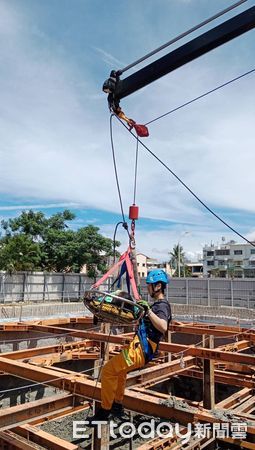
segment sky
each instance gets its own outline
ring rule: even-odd
[[[0,92],[0,219],[15,217],[26,209],[42,210],[47,216],[68,208],[77,215],[71,226],[77,228],[91,224],[99,227],[102,234],[112,238],[115,224],[122,219],[113,167],[109,129],[109,113],[106,96],[102,91],[102,85],[112,69],[119,69],[130,63],[233,3],[227,0],[109,0],[0,0]],[[254,164],[254,123],[255,113],[254,90],[254,73],[148,126],[150,135],[143,142],[161,159],[213,210],[248,239],[255,239]],[[167,260],[174,245],[180,242],[189,258],[195,260],[205,244],[220,243],[222,236],[241,242],[240,238],[207,212],[187,190],[143,148],[139,146],[137,191],[136,202],[139,206],[140,217],[136,225],[137,251],[162,260]],[[255,31],[252,30],[169,74],[121,101],[123,111],[138,123],[146,123],[154,118],[255,67],[254,56]],[[112,124],[121,194],[126,218],[133,199],[136,142],[116,120]],[[248,0],[242,6],[172,46],[171,50],[255,4],[254,0]],[[169,48],[123,75],[123,78],[168,52]],[[123,251],[128,245],[126,233],[121,229],[117,237],[121,242]]]

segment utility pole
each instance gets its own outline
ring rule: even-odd
[[[178,276],[180,279],[180,242],[178,242]]]

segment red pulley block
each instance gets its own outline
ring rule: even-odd
[[[139,216],[139,207],[137,205],[133,204],[133,205],[129,207],[129,219],[132,220],[137,220]]]

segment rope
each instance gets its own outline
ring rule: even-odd
[[[165,163],[147,146],[133,133],[129,129],[121,120],[117,115],[115,115],[118,120],[129,132],[133,137],[139,141],[139,142],[150,154],[178,180],[191,194],[203,207],[222,223],[233,232],[248,243],[254,247],[255,247],[255,244],[244,237],[244,236],[231,226],[216,213],[194,193],[194,191],[189,187],[187,185],[179,176],[168,167],[166,163]]]
[[[223,15],[239,6],[247,1],[248,0],[241,0],[231,5],[225,9],[212,16],[193,27],[182,33],[161,46],[145,55],[132,63],[121,69],[117,71],[119,75],[123,74],[123,73],[131,68],[135,67],[135,66],[164,49],[176,42],[209,23]]]
[[[77,330],[72,332],[72,331],[61,334],[57,334],[53,333],[50,335],[34,337],[25,337],[18,339],[2,340],[0,341],[0,345],[4,344],[8,345],[7,344],[15,342],[30,341],[35,340],[52,339],[56,338],[57,339],[62,337],[71,336],[76,333],[77,333]],[[94,327],[83,330],[85,331],[96,331],[96,329],[100,327]],[[74,338],[81,339],[80,337],[74,336]],[[54,344],[57,345],[59,344]]]
[[[96,382],[93,391],[92,395],[92,399],[94,399],[96,389],[97,385],[98,384],[102,369],[103,366],[105,361],[105,355],[107,351],[109,344],[109,340],[111,335],[113,324],[112,326],[111,324],[110,329],[106,342],[106,347],[105,347],[103,356],[102,360],[102,364],[99,366],[98,375],[96,379]],[[92,407],[91,403],[90,406],[87,412],[86,419],[84,420],[87,420],[89,414],[92,408]]]
[[[113,238],[113,265],[115,264],[116,260],[116,235],[118,227],[118,226],[122,224],[124,227],[124,222],[121,221],[117,223],[115,227]]]
[[[133,204],[137,203],[136,202],[136,198],[137,184],[137,178],[138,162],[138,155],[139,145],[139,141],[137,138],[136,146],[136,150],[135,167],[134,183],[134,187]]]
[[[111,145],[112,153],[114,168],[116,182],[118,193],[121,211],[123,222],[126,222],[124,212],[122,199],[121,195],[119,182],[117,168],[116,160],[115,155],[115,149],[114,145],[113,136],[112,119],[114,114],[111,114],[110,119],[110,133]]]
[[[230,339],[235,338],[241,335],[251,332],[255,330],[254,326],[253,328],[251,328],[246,331],[239,332],[239,333],[228,336],[214,336],[214,340],[219,339]],[[186,350],[181,351],[177,353],[172,353],[173,356],[183,355],[189,351],[190,349],[191,348],[187,348]],[[203,340],[202,340],[192,346],[190,347],[192,348],[198,348],[203,342]],[[213,350],[217,350],[217,347],[215,347],[211,349]],[[210,329],[208,329],[208,335],[210,335]],[[181,329],[180,332],[181,334]],[[247,339],[248,341],[248,338]]]
[[[188,101],[181,105],[163,114],[151,120],[144,125],[148,125],[156,121],[181,109],[186,106],[187,106],[204,97],[228,85],[254,72],[255,72],[255,69],[252,69],[248,71],[224,83],[220,85],[215,88],[208,91],[196,97],[189,101]]]
[[[3,393],[10,392],[19,391],[23,389],[33,388],[34,387],[44,385],[50,387],[54,387],[49,383],[63,379],[65,379],[65,378],[64,374],[62,377],[59,377],[51,379],[46,382],[33,383],[33,384],[18,387],[14,388],[10,388],[5,390],[0,390],[0,395],[5,394]],[[214,336],[214,339],[226,339],[235,338],[240,335],[246,334],[250,332],[255,331],[255,327],[249,329],[230,336]],[[176,357],[179,355],[183,355],[191,349],[187,348],[186,350],[178,352],[179,353],[172,353],[172,355]],[[80,372],[78,373],[80,374],[84,374],[94,370],[93,366],[92,368],[87,369]],[[110,331],[110,332],[107,338],[107,346],[109,345],[109,341],[112,329],[112,327],[111,326]],[[103,358],[102,364],[98,367],[100,371],[99,370],[99,375],[104,364],[104,360]],[[196,348],[203,342],[201,339],[201,341],[194,345],[195,349]],[[99,377],[98,375],[97,380],[97,382],[95,386],[94,391],[92,398],[93,398],[98,381]],[[208,334],[210,334],[210,329],[208,329]],[[217,347],[213,348],[217,350]]]

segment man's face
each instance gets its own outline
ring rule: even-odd
[[[152,284],[147,284],[147,287],[149,295],[153,298],[154,294],[154,292]]]

